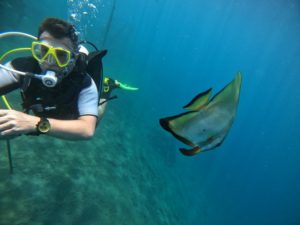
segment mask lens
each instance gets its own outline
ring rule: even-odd
[[[70,53],[67,51],[60,49],[55,49],[55,52],[57,59],[61,65],[64,65],[68,63],[70,59]]]
[[[48,52],[49,51],[49,47],[45,45],[38,43],[34,43],[32,49],[33,54],[37,59],[42,60]]]

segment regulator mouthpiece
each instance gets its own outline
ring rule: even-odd
[[[41,80],[44,86],[52,88],[51,87],[57,86],[55,85],[58,83],[58,79],[54,71],[48,71],[43,75],[40,74],[26,73],[27,77],[28,76]]]
[[[56,85],[58,81],[58,79],[54,71],[47,71],[46,74],[41,76],[42,83],[47,87],[52,87],[56,86]]]

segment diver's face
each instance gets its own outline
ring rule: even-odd
[[[51,34],[46,31],[40,35],[39,41],[53,47],[57,48],[61,48],[67,50],[68,50],[72,53],[70,63],[64,67],[60,67],[56,62],[52,54],[47,55],[47,59],[40,63],[40,66],[43,72],[47,71],[48,70],[52,70],[58,72],[65,71],[66,69],[70,72],[71,72],[75,65],[76,57],[74,53],[73,55],[74,50],[72,42],[70,38],[64,37],[66,38],[58,39],[54,38]]]

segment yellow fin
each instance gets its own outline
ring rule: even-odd
[[[219,102],[224,102],[227,104],[228,100],[230,103],[234,99],[233,103],[234,102],[236,105],[239,98],[241,85],[242,80],[242,76],[241,72],[237,72],[235,78],[214,96],[213,97],[210,101],[208,107],[212,107],[215,105],[221,103]]]

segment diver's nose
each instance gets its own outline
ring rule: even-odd
[[[56,65],[56,62],[54,56],[51,54],[49,54],[45,60],[46,61],[48,65]]]

